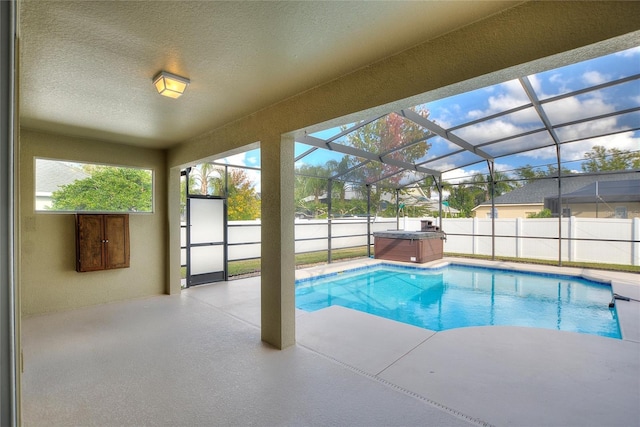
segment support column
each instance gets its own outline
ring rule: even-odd
[[[169,170],[167,181],[167,209],[169,234],[168,255],[167,281],[165,287],[166,293],[171,295],[181,293],[181,243],[180,204],[180,182],[181,180],[180,169],[176,167]]]
[[[400,208],[399,205],[399,190],[397,189],[395,190],[396,206],[396,230],[400,230],[399,213]]]
[[[327,261],[330,265],[332,261],[332,192],[333,180],[328,178],[327,189],[327,250]]]
[[[17,105],[15,97],[16,78],[15,65],[16,3],[12,1],[0,1],[0,372],[0,425],[5,426],[20,425],[20,372],[18,368],[20,342],[19,338],[20,316],[15,264],[17,251],[15,245],[15,203],[14,168],[16,156],[14,149]]]
[[[370,184],[366,184],[367,194],[367,257],[371,259],[371,188]]]
[[[262,244],[261,255],[261,339],[281,350],[295,344],[295,262],[294,227],[295,215],[294,192],[294,138],[288,136],[284,137],[274,136],[261,141],[261,238]]]
[[[491,204],[491,254],[492,260],[495,260],[495,219],[497,212],[495,206],[495,186],[494,169],[495,165],[493,161],[487,160],[488,165],[490,181],[489,186],[490,190]]]
[[[632,223],[631,236],[632,234],[631,252],[632,256],[631,257],[631,264],[635,266],[640,265],[640,218],[635,217],[637,218],[633,218]]]

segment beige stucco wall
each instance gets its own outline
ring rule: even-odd
[[[544,207],[542,203],[539,204],[521,205],[496,205],[498,212],[498,218],[502,219],[509,218],[526,218],[529,213],[539,213]],[[479,218],[488,218],[488,215],[491,209],[490,205],[487,206],[483,205],[477,207],[474,211],[474,217]]]
[[[165,152],[73,138],[25,130],[21,130],[19,139],[20,159],[19,189],[20,207],[19,223],[20,231],[20,277],[22,314],[26,315],[63,310],[114,301],[165,293],[166,286],[166,175]],[[130,214],[130,236],[131,268],[81,273],[75,272],[75,219],[73,214],[36,213],[34,209],[35,194],[34,185],[34,157],[47,158],[148,168],[154,170],[154,214]]]
[[[570,203],[563,203],[563,207],[571,207],[571,216],[586,218],[615,218],[615,209],[618,207],[627,207],[627,218],[632,219],[630,218],[640,217],[640,202],[627,202],[595,203],[588,203],[578,204],[568,202]]]
[[[615,208],[621,206],[627,207],[627,218],[640,217],[640,202],[622,202],[620,203],[611,203],[607,204],[601,203],[597,204],[593,203],[563,203],[563,207],[567,207],[571,208],[571,216],[583,218],[608,218],[615,217]],[[509,218],[527,218],[529,213],[536,213],[541,211],[545,207],[541,204],[520,205],[496,205],[498,212],[498,218],[502,219]],[[478,207],[474,210],[475,217],[480,218],[488,218],[491,207],[483,205]]]

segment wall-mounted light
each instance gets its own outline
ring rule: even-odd
[[[153,82],[159,94],[172,98],[178,98],[183,94],[190,82],[190,80],[186,78],[169,73],[165,71],[161,71],[154,77]]]

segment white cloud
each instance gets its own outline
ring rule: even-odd
[[[518,134],[528,130],[528,129],[501,119],[486,122],[482,122],[475,125],[459,129],[454,132],[463,139],[473,144],[479,144],[484,142]]]
[[[434,122],[440,126],[446,129],[452,126],[452,119],[459,116],[463,114],[461,110],[462,110],[459,104],[450,104],[442,107],[438,107],[434,110],[428,110],[430,113],[428,119]]]
[[[244,170],[250,181],[251,181],[256,192],[260,193],[261,191],[261,176],[260,171],[246,169]]]
[[[569,122],[591,116],[595,116],[608,113],[615,111],[615,106],[608,104],[595,94],[589,98],[581,100],[576,97],[565,98],[551,103],[545,104],[543,107],[550,119],[556,124]]]
[[[251,150],[253,151],[244,152],[218,160],[217,162],[226,164],[230,166],[235,166],[239,167],[243,170],[257,192],[261,192],[261,180],[260,171],[241,168],[243,166],[256,167],[260,167],[259,150]]]
[[[579,139],[585,135],[595,135],[607,133],[618,130],[622,130],[617,124],[615,116],[594,121],[581,123],[569,126],[557,128],[556,132],[561,141],[568,141],[576,139]]]
[[[561,147],[561,151],[562,161],[581,160],[584,158],[584,154],[592,149],[594,146],[599,145],[609,148],[615,148],[624,151],[637,151],[640,147],[640,137],[634,135],[633,131],[619,134],[593,138],[573,143],[563,144]]]
[[[632,57],[636,55],[640,55],[640,46],[616,53],[615,55],[626,57]]]
[[[637,151],[640,147],[640,137],[634,136],[634,132],[628,132],[617,134],[593,138],[561,145],[561,159],[562,163],[583,160],[585,153],[591,150],[594,146],[599,145],[609,148],[615,148],[622,150]],[[556,165],[556,151],[555,146],[534,150],[517,155],[518,158],[524,159],[522,163],[527,163],[535,165],[548,164]],[[583,128],[572,131],[578,135],[590,132],[593,133],[598,131],[594,123],[583,123],[575,126]],[[572,169],[576,165],[567,165]],[[609,129],[608,125],[602,127]]]
[[[457,168],[449,171],[442,174],[442,179],[448,183],[457,184],[463,181],[471,179],[472,176],[479,173],[481,174],[485,174],[488,172],[485,170],[476,170],[472,169],[470,170],[466,170],[461,168]]]
[[[506,172],[511,171],[515,168],[512,166],[507,164],[497,163],[495,165],[495,170],[501,172]]]
[[[445,129],[447,129],[451,127],[452,125],[453,124],[449,121],[443,118],[443,116],[440,116],[440,118],[431,120],[439,126]],[[449,114],[448,110],[446,113]]]
[[[521,106],[530,102],[518,80],[512,80],[498,85],[500,92],[496,95],[490,96],[487,101],[489,106],[484,110],[478,109],[472,110],[467,113],[467,117],[472,120]]]
[[[219,162],[231,165],[245,166],[254,167],[260,167],[260,157],[259,150],[252,150],[250,151],[244,152],[234,155],[229,156],[223,159],[220,159]]]
[[[555,161],[556,157],[556,151],[555,146],[547,147],[529,151],[524,153],[518,154],[517,156],[525,159],[544,160],[551,160]]]
[[[589,85],[596,85],[601,84],[611,79],[610,77],[601,73],[597,71],[587,71],[582,76],[582,81]]]
[[[563,79],[563,77],[561,73],[554,73],[556,74],[552,74],[549,78],[549,82],[556,84],[560,84],[561,85],[566,84],[567,80]]]

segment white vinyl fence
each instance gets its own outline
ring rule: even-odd
[[[626,219],[604,218],[584,218],[571,217],[562,219],[561,226],[557,218],[541,219],[495,219],[495,256],[557,260],[561,249],[563,261],[591,262],[632,265],[640,265],[640,218]],[[463,218],[461,219],[443,219],[443,228],[448,236],[444,251],[452,253],[492,255],[492,228],[491,219]],[[560,250],[558,240],[560,226],[563,245]]]
[[[450,253],[492,255],[492,239],[495,243],[495,256],[558,260],[559,244],[559,219],[495,219],[495,238],[492,238],[492,219],[465,218],[451,219],[444,218],[441,225],[447,236],[443,251]],[[616,264],[640,265],[640,218],[626,219],[604,218],[581,218],[571,217],[562,219],[561,227],[562,237],[562,261],[593,262]],[[260,220],[252,221],[230,221],[228,230],[229,261],[260,257]],[[329,238],[327,220],[313,220],[297,219],[295,225],[295,249],[297,253],[327,250]],[[367,245],[367,224],[365,218],[332,219],[331,234],[331,249],[337,249]],[[371,232],[396,229],[396,218],[377,218],[371,222]],[[400,229],[415,231],[420,229],[420,218],[401,218]],[[439,220],[430,218],[437,224]]]

